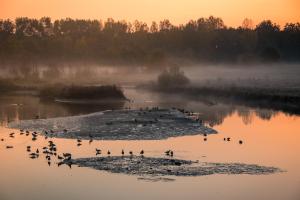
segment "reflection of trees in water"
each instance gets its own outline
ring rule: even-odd
[[[249,108],[243,107],[241,107],[237,109],[237,111],[238,117],[239,115],[242,119],[243,123],[247,125],[252,123],[253,118],[253,114],[254,114]]]
[[[77,105],[79,104],[66,104],[58,103],[50,101],[40,101],[38,97],[30,96],[13,96],[9,97],[0,99],[0,118],[1,124],[5,126],[8,122],[13,121],[32,119],[39,117],[40,118],[48,118],[68,116],[75,115],[86,114],[94,112],[112,109],[122,109],[124,105],[124,102],[105,103],[92,105],[83,104]]]
[[[58,103],[50,101],[42,101],[37,97],[31,96],[20,96],[0,97],[0,120],[3,126],[5,125],[10,121],[33,119],[37,116],[41,118],[49,118],[85,114],[111,109],[122,109],[124,106],[124,102],[113,103],[109,102],[95,105],[71,104]],[[263,120],[271,120],[278,112],[267,109],[254,109],[249,107],[232,104],[219,103],[211,104],[206,102],[185,99],[187,98],[178,99],[180,98],[175,99],[169,96],[159,95],[156,100],[150,103],[133,102],[129,104],[127,102],[125,106],[130,106],[133,108],[145,107],[147,106],[151,107],[155,106],[164,107],[172,107],[183,108],[187,110],[199,113],[199,117],[206,123],[213,127],[214,126],[222,124],[225,118],[230,116],[236,113],[242,120],[246,124],[251,124],[254,116],[256,116]]]
[[[261,119],[265,120],[269,120],[273,117],[274,117],[279,113],[271,110],[263,109],[259,109],[255,111],[256,116],[257,116]]]

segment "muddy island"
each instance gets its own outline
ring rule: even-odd
[[[170,109],[150,108],[152,109],[128,110],[118,110],[101,112],[85,115],[47,119],[26,120],[17,122],[10,122],[9,127],[39,132],[50,137],[69,138],[91,139],[108,140],[142,140],[165,139],[171,137],[175,137],[187,135],[208,134],[215,134],[217,131],[204,125],[200,120],[194,118],[188,114],[177,109]]]

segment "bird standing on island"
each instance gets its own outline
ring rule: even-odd
[[[144,154],[144,150],[141,150],[140,155],[143,156]]]

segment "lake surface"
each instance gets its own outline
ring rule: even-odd
[[[300,200],[300,144],[300,117],[291,113],[286,113],[279,111],[238,105],[234,103],[202,102],[172,95],[165,95],[136,89],[132,87],[124,88],[126,96],[134,101],[123,103],[106,103],[95,105],[76,105],[42,101],[37,97],[29,95],[19,95],[0,97],[0,137],[5,140],[0,142],[0,200],[45,200],[62,199],[66,200],[95,199],[190,199],[232,200],[239,199],[250,200],[254,199],[291,200]],[[197,177],[167,177],[168,179],[156,182],[147,180],[140,180],[137,176],[117,174],[85,168],[62,166],[58,167],[56,162],[51,162],[50,167],[43,156],[33,160],[29,158],[26,146],[31,145],[33,150],[40,149],[49,143],[42,137],[38,137],[38,140],[34,141],[24,135],[19,135],[19,131],[6,128],[8,122],[26,119],[59,117],[83,114],[112,109],[151,107],[155,106],[183,108],[199,113],[205,124],[214,128],[219,134],[208,135],[208,140],[204,141],[202,135],[177,137],[163,140],[113,141],[93,141],[90,145],[88,141],[83,141],[82,146],[78,147],[76,140],[68,139],[52,139],[57,145],[58,153],[71,152],[75,158],[95,156],[95,148],[100,148],[105,152],[110,150],[113,155],[120,155],[122,148],[125,152],[132,151],[137,154],[142,148],[145,152],[145,156],[162,157],[165,150],[172,149],[175,154],[174,158],[197,160],[205,162],[237,162],[278,167],[286,172],[269,175],[213,175]],[[224,142],[223,137],[231,137],[231,142]],[[15,132],[15,138],[8,137],[10,132]],[[6,149],[6,145],[13,145],[13,149]],[[243,140],[243,144],[239,145],[239,140]]]

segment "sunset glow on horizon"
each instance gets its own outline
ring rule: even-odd
[[[237,27],[241,24],[244,18],[248,18],[252,19],[255,25],[263,20],[269,19],[283,27],[287,22],[291,22],[295,23],[300,21],[300,1],[294,0],[251,0],[246,1],[230,0],[166,0],[162,1],[156,0],[128,0],[124,1],[112,0],[91,0],[87,1],[77,0],[43,0],[39,1],[33,0],[0,0],[0,19],[14,19],[18,17],[40,18],[47,15],[53,19],[67,18],[94,19],[100,19],[105,20],[110,17],[119,20],[124,20],[131,21],[138,20],[147,22],[148,24],[154,21],[159,21],[164,19],[168,19],[174,24],[181,24],[193,19],[197,19],[201,17],[207,17],[211,15],[222,18],[227,26]]]

